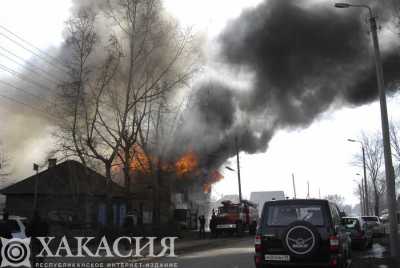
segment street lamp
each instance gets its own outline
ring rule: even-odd
[[[358,180],[356,181],[360,192],[360,207],[361,215],[366,215],[365,210],[366,212],[365,203],[366,203],[365,200],[364,187],[363,178],[361,174],[357,173],[356,174],[356,175],[361,177],[361,183],[358,182]]]
[[[365,210],[364,212],[368,217],[369,213],[369,201],[367,183],[366,170],[366,166],[365,153],[364,144],[360,141],[352,139],[346,139],[350,142],[361,143],[363,162],[363,167],[364,179],[363,177],[364,183],[364,190],[365,196],[364,201]]]
[[[391,256],[395,257],[399,254],[398,249],[399,249],[398,236],[398,229],[396,212],[397,210],[394,171],[392,160],[390,140],[388,117],[387,112],[386,95],[384,89],[383,69],[382,66],[377,33],[377,25],[375,16],[373,14],[371,7],[367,5],[355,5],[347,3],[336,3],[334,7],[340,8],[359,7],[368,9],[370,26],[374,48],[374,52],[378,87],[380,103],[381,116],[382,132],[383,144],[384,148],[385,170],[387,193],[387,198],[389,215],[390,231],[390,248]]]
[[[238,181],[239,195],[239,201],[241,204],[242,200],[241,184],[240,175],[240,169],[237,170],[238,177]],[[235,172],[236,170],[228,166],[225,166],[225,168],[231,171]]]
[[[225,168],[231,171],[235,172],[235,169],[232,168],[228,166],[225,166]]]

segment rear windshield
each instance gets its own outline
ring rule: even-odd
[[[359,222],[357,218],[343,218],[342,221],[346,229],[359,229]]]
[[[363,216],[362,219],[368,222],[377,222],[379,221],[377,217],[365,216]]]
[[[264,214],[264,224],[271,226],[286,226],[290,224],[295,221],[306,221],[314,225],[319,226],[324,226],[324,219],[321,205],[296,204],[282,204],[280,205],[272,205],[266,206],[266,210]]]

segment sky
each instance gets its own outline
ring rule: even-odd
[[[347,203],[354,204],[358,201],[353,193],[356,186],[356,180],[361,180],[355,173],[361,173],[361,169],[352,164],[353,155],[361,151],[359,144],[346,142],[348,138],[358,139],[362,131],[368,133],[380,130],[380,119],[379,106],[376,102],[356,108],[343,108],[335,111],[329,110],[320,116],[315,122],[305,129],[292,129],[280,130],[272,139],[266,152],[252,155],[240,153],[243,196],[249,197],[251,191],[270,191],[283,190],[287,196],[293,196],[292,183],[292,173],[295,177],[298,197],[307,197],[307,182],[310,183],[310,197],[318,197],[320,192],[322,196],[337,193],[345,197]],[[46,50],[56,47],[62,42],[64,23],[68,18],[71,5],[70,0],[39,0],[35,1],[23,0],[3,0],[0,12],[0,25],[5,26],[40,48]],[[260,0],[165,0],[165,8],[183,24],[203,33],[207,38],[206,51],[209,71],[219,73],[214,68],[212,49],[216,38],[229,21],[239,16],[244,9],[253,7],[262,1]],[[50,145],[48,141],[50,129],[46,127],[42,131],[31,133],[32,138],[24,142],[24,150],[18,153],[24,155],[24,161],[16,164],[19,176],[27,176],[33,172],[25,166],[44,156]],[[221,171],[225,179],[213,186],[213,196],[237,193],[237,178],[235,173],[222,167]],[[388,106],[390,117],[395,120],[400,117],[399,97],[389,99]],[[8,129],[7,119],[0,114],[0,133],[5,141],[9,135],[18,135],[17,130]],[[5,46],[28,59],[28,54],[1,38],[0,45]],[[230,159],[225,165],[236,169],[236,159]],[[0,106],[7,101],[0,99]],[[31,123],[41,124],[40,120]]]

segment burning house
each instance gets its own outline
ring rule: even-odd
[[[130,174],[129,191],[135,198],[130,200],[128,208],[128,214],[133,214],[138,220],[138,222],[151,223],[159,221],[162,225],[174,219],[181,222],[184,214],[184,220],[187,224],[186,228],[196,228],[198,215],[207,214],[209,204],[208,202],[211,192],[211,185],[224,177],[217,170],[210,172],[206,169],[201,167],[201,163],[198,155],[194,151],[189,150],[174,160],[162,161],[146,153],[137,145],[135,147],[137,152],[130,166]],[[121,182],[122,170],[116,165],[114,169],[115,176],[115,180]]]

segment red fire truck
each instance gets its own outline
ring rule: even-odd
[[[235,233],[238,235],[242,235],[247,229],[250,234],[255,234],[258,220],[258,214],[257,205],[251,202],[246,200],[242,200],[242,202],[236,203],[230,201],[226,201],[220,202],[223,204],[218,209],[216,217],[216,230],[217,234],[224,232],[226,232],[232,235]]]

